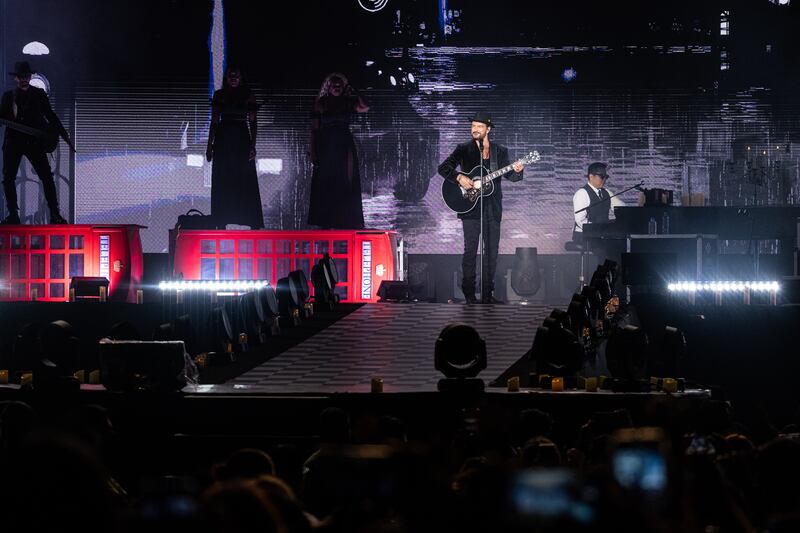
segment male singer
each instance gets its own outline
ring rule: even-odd
[[[462,289],[467,303],[478,303],[476,296],[476,258],[481,232],[481,201],[483,205],[483,235],[485,246],[483,257],[483,274],[481,295],[483,303],[504,303],[493,296],[495,272],[499,248],[500,228],[502,216],[502,196],[501,179],[495,179],[494,184],[495,190],[486,200],[480,199],[473,210],[457,216],[462,220],[464,237],[464,251],[462,259]],[[490,142],[490,134],[493,124],[490,116],[484,112],[478,112],[471,119],[471,140],[457,146],[451,155],[438,167],[438,172],[443,178],[456,183],[465,189],[471,189],[474,181],[460,172],[468,172],[482,163],[488,171],[497,170],[510,164],[507,148]],[[513,165],[513,171],[503,177],[515,183],[523,178],[523,164],[518,162]]]

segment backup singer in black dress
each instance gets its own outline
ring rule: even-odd
[[[489,141],[489,134],[492,128],[492,121],[487,113],[479,112],[471,119],[471,132],[472,140],[458,145],[453,152],[438,168],[438,172],[443,178],[459,184],[466,189],[473,188],[472,181],[460,172],[469,172],[481,163],[491,172],[510,164],[507,147]],[[501,178],[493,181],[495,189],[489,198],[477,200],[483,203],[483,235],[486,252],[483,256],[484,274],[481,293],[483,303],[503,303],[492,296],[499,246],[500,228],[502,217],[502,195]],[[467,303],[477,303],[475,285],[477,276],[476,271],[477,253],[481,232],[481,207],[479,203],[473,210],[457,216],[462,220],[464,236],[464,251],[462,259],[462,287]],[[517,161],[513,166],[514,172],[503,177],[515,183],[523,179],[523,164]]]
[[[255,147],[257,130],[256,112],[257,107],[254,95],[244,84],[240,70],[236,68],[228,68],[222,89],[215,91],[212,101],[212,114],[206,156],[208,161],[212,161],[211,213],[218,225],[233,224],[247,225],[254,229],[264,228],[263,215],[255,163],[256,151]]]
[[[332,73],[324,81],[314,107],[310,153],[314,167],[312,174],[308,223],[323,228],[350,229],[362,229],[364,225],[358,157],[354,140],[349,128],[351,114],[368,112],[369,108],[361,96],[357,95],[343,74]]]

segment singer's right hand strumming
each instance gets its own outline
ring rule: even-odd
[[[459,174],[457,177],[457,181],[460,186],[465,190],[469,190],[473,188],[473,183],[472,179],[467,176],[463,174]]]

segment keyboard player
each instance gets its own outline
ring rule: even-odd
[[[575,192],[573,199],[574,222],[573,235],[573,241],[577,243],[583,243],[583,229],[585,224],[608,223],[613,217],[613,208],[626,205],[619,197],[613,197],[613,192],[604,187],[609,177],[606,163],[596,162],[588,165],[587,176],[587,183]]]

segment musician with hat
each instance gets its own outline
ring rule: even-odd
[[[492,295],[494,288],[494,278],[499,248],[500,228],[502,217],[502,195],[501,178],[491,181],[494,189],[491,195],[479,198],[475,207],[468,212],[457,215],[463,223],[464,243],[464,252],[462,258],[462,289],[467,303],[477,303],[475,283],[476,275],[477,252],[482,229],[485,249],[483,256],[483,275],[481,295],[483,303],[503,303]],[[458,145],[452,153],[438,168],[438,172],[443,178],[459,185],[466,191],[480,185],[481,179],[476,182],[465,174],[482,164],[489,172],[510,165],[507,147],[490,142],[490,135],[493,125],[490,114],[480,111],[470,118],[471,124],[471,140]],[[513,166],[513,171],[502,177],[513,182],[520,181],[523,177],[523,164],[517,161]],[[481,229],[481,213],[484,221]]]
[[[583,228],[585,224],[609,222],[613,216],[615,207],[625,206],[624,202],[605,187],[609,176],[606,163],[594,162],[589,165],[587,171],[587,183],[576,191],[573,197],[574,223],[573,232],[573,242],[583,243]]]
[[[6,130],[2,149],[3,153],[3,185],[8,213],[7,217],[3,220],[3,224],[20,224],[19,210],[15,180],[23,156],[29,160],[42,183],[45,197],[50,213],[50,224],[66,224],[67,222],[60,214],[56,187],[53,174],[42,139],[50,134],[53,139],[57,139],[56,135],[64,139],[74,152],[74,147],[65,128],[51,107],[47,94],[44,90],[30,84],[34,72],[26,60],[15,63],[14,71],[9,73],[15,78],[16,88],[3,94],[0,103],[0,118],[4,119]]]

